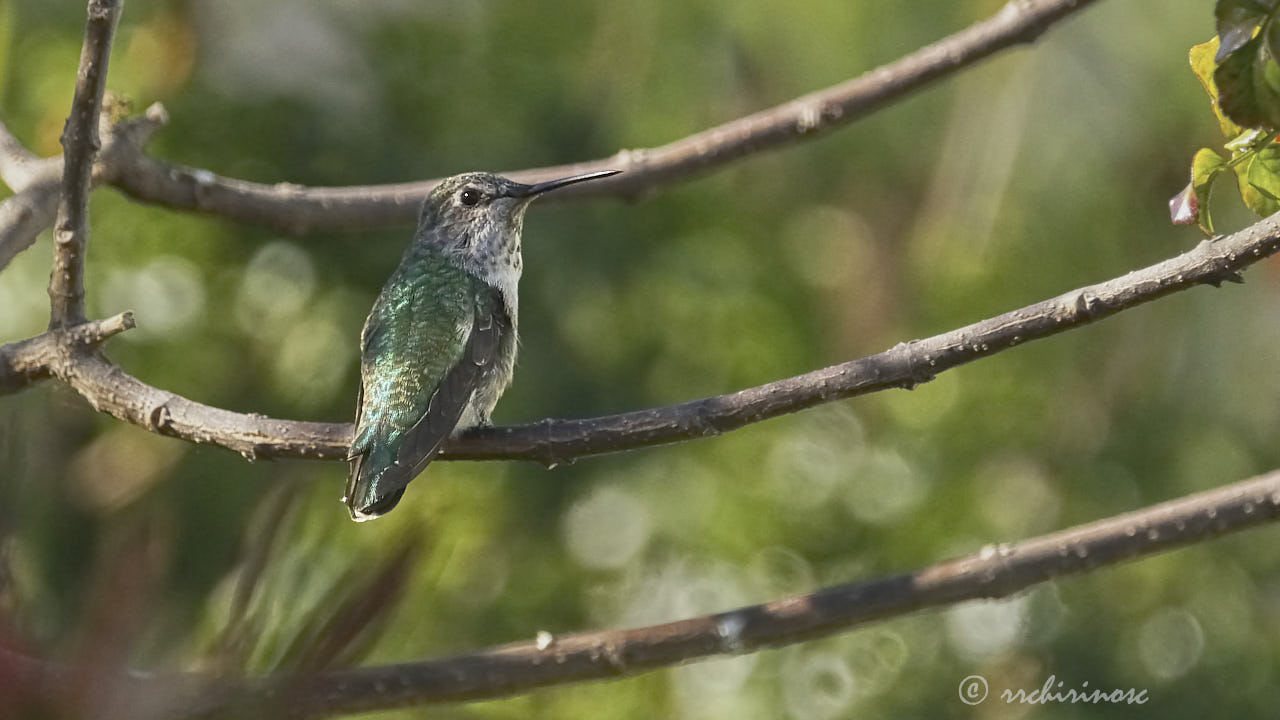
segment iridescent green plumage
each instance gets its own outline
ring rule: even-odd
[[[472,173],[443,180],[425,201],[415,238],[373,306],[362,333],[361,386],[350,458],[351,472],[344,498],[355,520],[367,520],[389,511],[400,499],[408,483],[425,468],[454,430],[485,422],[511,378],[516,351],[517,289],[521,268],[520,236],[525,208],[538,194],[570,183],[615,174],[606,172],[528,186],[486,173]]]
[[[428,248],[407,259],[388,283],[368,319],[362,337],[361,399],[358,410],[357,433],[352,445],[353,471],[347,498],[372,516],[391,508],[399,498],[405,484],[421,470],[465,413],[478,375],[493,362],[511,367],[513,357],[504,364],[487,345],[502,347],[500,341],[474,346],[476,321],[499,328],[504,321],[492,289],[447,260],[442,254]],[[442,393],[452,372],[455,376],[451,393]],[[514,356],[514,336],[504,349]],[[435,418],[427,413],[435,405]]]

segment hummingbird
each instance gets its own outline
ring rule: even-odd
[[[547,192],[573,184],[611,176],[621,171],[606,170],[529,185],[481,171],[443,179],[425,198],[412,241],[372,307],[361,332],[361,371],[353,440],[349,452],[350,473],[344,498],[353,520],[361,522],[386,514],[399,502],[408,484],[430,464],[446,437],[465,428],[490,424],[490,413],[511,381],[517,348],[518,308],[517,289],[522,270],[521,241],[524,214],[531,201]]]

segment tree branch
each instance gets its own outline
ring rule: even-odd
[[[1197,285],[1242,281],[1240,271],[1280,250],[1280,217],[1279,213],[1231,235],[1203,241],[1188,252],[1106,282],[1085,287],[930,338],[903,343],[878,354],[733,393],[667,406],[581,420],[545,420],[529,424],[475,429],[445,443],[441,459],[532,459],[550,466],[579,458],[721,434],[753,423],[830,402],[895,387],[914,387],[947,370],[1019,345],[1091,323],[1121,311]],[[289,421],[214,408],[144,384],[98,355],[85,355],[75,363],[49,368],[48,373],[70,384],[96,409],[155,432],[196,442],[217,444],[252,458],[288,458],[345,459],[351,432],[350,424]],[[0,362],[14,363],[24,357],[20,348],[0,353]]]
[[[63,375],[75,374],[75,364],[80,361],[79,352],[96,346],[111,337],[134,327],[135,321],[131,312],[124,312],[105,319],[87,322],[66,328],[59,328],[20,342],[0,346],[0,393],[13,392],[37,380],[47,378],[55,373],[55,368],[59,368]]]
[[[24,147],[21,142],[0,122],[0,179],[16,192],[21,192],[33,181],[33,177],[40,175],[43,168],[49,165],[54,159],[40,159]]]
[[[0,270],[4,269],[15,256],[34,244],[39,233],[54,223],[64,171],[63,156],[35,159],[16,140],[0,122],[0,157],[11,142],[18,154],[24,153],[31,161],[7,166],[0,162],[0,176],[17,194],[0,204]],[[126,161],[138,156],[151,135],[169,121],[164,108],[158,102],[149,107],[143,116],[112,123],[107,110],[100,117],[99,130],[106,138],[92,168],[91,182],[94,187],[117,174]],[[109,92],[104,99],[104,104],[111,104]]]
[[[19,140],[2,124],[0,124],[0,179],[16,190],[20,190],[26,183],[24,179],[28,166],[39,161],[37,157],[23,146]]]
[[[84,322],[84,259],[88,238],[88,202],[94,158],[101,146],[98,127],[112,42],[122,7],[122,0],[89,0],[87,25],[71,112],[61,138],[64,161],[62,188],[55,225],[55,261],[49,288],[51,303],[51,329]]]
[[[1010,0],[996,15],[857,78],[655,148],[626,150],[600,160],[507,173],[515,179],[530,182],[605,169],[625,170],[614,178],[579,185],[557,194],[557,199],[609,196],[638,197],[667,185],[699,176],[756,153],[819,136],[849,124],[938,79],[968,67],[1004,49],[1032,41],[1058,21],[1092,4],[1096,0]],[[325,230],[360,230],[413,223],[422,200],[438,180],[383,185],[311,188],[287,183],[267,185],[223,177],[206,170],[170,165],[137,153],[111,182],[137,200],[210,214],[294,234]]]
[[[295,691],[287,706],[292,718],[315,718],[422,704],[504,697],[538,687],[637,674],[697,658],[754,651],[830,635],[872,622],[967,600],[1005,597],[1050,578],[1082,573],[1276,520],[1280,515],[1280,471],[1012,545],[992,546],[973,554],[910,573],[827,588],[814,593],[712,615],[638,629],[577,634],[563,637],[544,649],[531,641],[454,658],[335,672],[304,681],[267,679],[247,689],[246,698],[260,706],[285,688]]]
[[[171,720],[205,717],[277,717],[305,720],[416,705],[495,699],[554,685],[634,675],[700,658],[744,653],[840,633],[877,621],[970,600],[1006,597],[1044,581],[1133,560],[1275,521],[1280,515],[1280,470],[1266,475],[1010,545],[987,546],[976,553],[908,573],[825,588],[812,593],[710,615],[641,628],[580,633],[518,643],[440,659],[304,675],[240,681],[197,674],[146,675],[123,673],[117,698],[131,707],[114,709],[113,717],[162,717]],[[63,671],[62,667],[0,649],[0,669],[32,686],[62,691],[57,682],[40,682]]]
[[[42,179],[35,178],[16,194],[0,203],[0,270],[4,269],[17,255],[35,243],[39,233],[52,224],[55,220],[61,180],[61,162],[55,166],[46,168]]]

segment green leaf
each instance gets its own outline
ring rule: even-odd
[[[1267,51],[1273,59],[1280,57],[1280,22],[1271,22],[1266,25],[1265,43]]]
[[[1219,38],[1215,36],[1208,41],[1192,46],[1189,52],[1189,59],[1193,72],[1199,80],[1207,93],[1216,99],[1217,89],[1212,77],[1216,64],[1214,57],[1220,44]]]
[[[1247,206],[1256,213],[1262,216],[1268,216],[1280,210],[1280,147],[1273,143],[1266,148],[1260,151],[1247,161],[1236,166],[1235,170],[1240,182],[1241,194]]]
[[[1280,0],[1219,0],[1215,7],[1219,44],[1215,59],[1217,66],[1213,76],[1218,89],[1218,100],[1223,113],[1237,124],[1247,127],[1280,128],[1280,67],[1275,60],[1280,54],[1280,22],[1277,18]]]
[[[1215,16],[1217,20],[1217,32],[1221,42],[1215,61],[1220,65],[1231,55],[1236,53],[1252,40],[1259,26],[1269,19],[1275,3],[1270,0],[1219,0],[1215,8]]]
[[[1244,127],[1280,127],[1280,90],[1272,86],[1270,79],[1280,70],[1260,37],[1256,37],[1225,59],[1214,73],[1214,78],[1219,90],[1219,103],[1222,110],[1230,119]]]
[[[1201,148],[1194,157],[1191,169],[1191,182],[1179,193],[1169,201],[1171,219],[1174,224],[1187,224],[1198,223],[1202,230],[1208,234],[1214,233],[1209,202],[1213,183],[1228,166],[1226,160],[1210,148]]]
[[[1213,234],[1214,230],[1211,213],[1210,202],[1213,184],[1220,174],[1228,167],[1224,158],[1214,151],[1208,148],[1203,148],[1196,153],[1193,160],[1191,175],[1191,184],[1198,204],[1197,221],[1202,230],[1208,234]]]
[[[1225,160],[1215,152],[1207,148],[1202,148],[1194,157],[1192,167],[1192,183],[1199,203],[1198,224],[1204,232],[1211,235],[1215,232],[1211,212],[1211,200],[1213,184],[1219,175],[1228,167]]]
[[[1226,168],[1226,160],[1211,148],[1201,148],[1193,158],[1191,179],[1195,187],[1199,190],[1215,179],[1216,175]]]
[[[1211,99],[1212,110],[1218,120],[1221,131],[1226,138],[1235,138],[1245,132],[1243,128],[1226,116],[1219,105],[1219,92],[1214,79],[1214,72],[1217,66],[1214,59],[1216,53],[1219,46],[1219,40],[1217,36],[1208,41],[1195,45],[1190,49],[1189,56],[1190,65],[1194,73]]]

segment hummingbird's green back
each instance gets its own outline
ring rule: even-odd
[[[479,373],[490,364],[502,343],[501,328],[508,326],[493,290],[458,266],[436,248],[415,246],[386,284],[366,322],[362,336],[361,393],[351,454],[353,467],[346,500],[355,508],[385,511],[398,500],[403,487],[422,469],[465,412]]]

